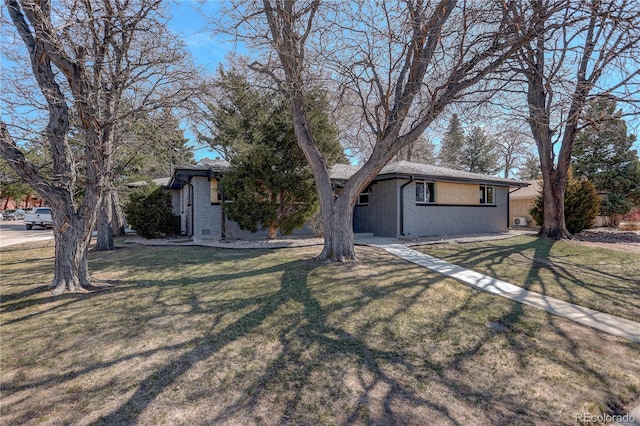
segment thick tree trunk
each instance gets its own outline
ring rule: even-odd
[[[335,261],[340,262],[357,261],[354,245],[353,220],[353,204],[348,201],[343,193],[331,203],[330,219],[324,221],[324,247],[318,259],[322,261]]]
[[[87,251],[90,239],[91,221],[90,217],[83,217],[73,214],[55,214],[55,210],[51,209],[54,213],[55,263],[54,279],[50,286],[53,290],[53,294],[57,295],[66,292],[74,292],[89,288],[91,284],[88,272]]]
[[[570,239],[573,238],[566,227],[564,203],[567,178],[565,175],[556,171],[548,172],[543,171],[543,200],[544,208],[543,225],[538,234],[541,237],[557,240],[565,238]]]
[[[272,225],[270,225],[268,229],[268,233],[267,238],[268,240],[272,240],[277,238],[277,233],[278,229],[276,226]]]
[[[60,228],[56,227],[54,234],[56,243],[55,266],[55,271],[53,281],[50,286],[53,290],[54,295],[82,290],[91,286],[91,282],[88,273],[87,257],[88,239],[82,237],[83,232],[81,220],[74,220],[75,224],[67,227]]]
[[[111,250],[115,248],[113,236],[113,229],[112,225],[113,213],[113,199],[112,199],[111,190],[105,192],[103,195],[98,212],[96,227],[97,233],[96,245],[95,250],[98,251]]]
[[[125,236],[125,217],[123,209],[120,200],[118,192],[115,190],[111,192],[112,198],[112,216],[111,223],[112,231],[114,236]]]

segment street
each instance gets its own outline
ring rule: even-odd
[[[0,221],[0,248],[34,241],[49,240],[53,240],[53,233],[51,229],[46,229],[35,226],[32,230],[27,230],[23,221],[21,220],[17,220],[13,221]]]

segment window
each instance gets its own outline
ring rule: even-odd
[[[493,205],[495,204],[494,190],[494,186],[482,185],[480,185],[480,204],[484,204]]]
[[[367,192],[365,192],[358,195],[357,205],[368,205],[369,201],[369,193]]]
[[[220,203],[221,198],[221,194],[219,192],[218,181],[215,179],[211,179],[210,182],[210,203],[212,204],[216,204]]]
[[[432,182],[416,182],[416,203],[435,203],[435,198],[434,183]]]

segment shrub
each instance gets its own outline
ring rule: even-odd
[[[623,216],[629,212],[634,206],[632,202],[624,195],[614,192],[612,192],[603,197],[600,209],[600,214],[605,218],[604,222],[605,226],[614,227],[618,226]]]
[[[640,207],[635,207],[628,213],[623,217],[623,220],[629,222],[640,221]]]
[[[594,185],[589,181],[585,180],[569,179],[566,190],[565,197],[565,221],[568,231],[572,234],[576,234],[592,226],[598,214],[600,206],[600,199]],[[543,223],[544,211],[544,205],[541,193],[536,198],[532,207],[529,212],[535,221],[540,227]]]
[[[134,189],[129,196],[129,200],[124,209],[130,227],[136,231],[138,235],[148,238],[155,238],[173,234],[173,221],[171,195],[160,187],[151,183],[143,187]]]

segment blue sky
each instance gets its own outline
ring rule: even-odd
[[[209,73],[213,74],[220,63],[224,61],[226,55],[239,47],[221,37],[215,35],[207,28],[208,22],[206,17],[214,17],[220,14],[220,7],[222,3],[218,1],[201,2],[184,0],[169,3],[168,10],[171,15],[170,27],[173,32],[184,40],[186,46],[193,57],[196,65],[203,68]],[[194,135],[185,127],[185,136],[191,141],[197,161],[205,157],[215,158],[216,153],[207,147],[197,146]]]
[[[232,41],[226,36],[215,36],[211,30],[207,29],[209,19],[214,18],[221,15],[222,1],[207,1],[203,2],[186,0],[177,0],[169,3],[168,10],[171,15],[170,27],[178,36],[182,37],[196,64],[213,74],[216,70],[219,64],[224,62],[227,55],[232,52],[245,51],[243,47]],[[207,157],[215,157],[216,153],[208,148],[195,146],[195,136],[185,127],[185,136],[191,140],[195,147],[195,155],[197,160]],[[629,126],[629,131],[635,133],[640,130],[640,126],[637,120],[629,117],[625,120]],[[637,138],[635,147],[640,148]]]
[[[201,4],[196,1],[176,1],[170,3],[168,9],[171,14],[170,29],[183,39],[188,49],[194,57],[196,64],[214,72],[217,66],[234,47],[232,43],[224,42],[223,37],[215,37],[210,30],[207,29],[207,18],[204,16],[217,16],[220,12],[221,2],[215,1]]]

